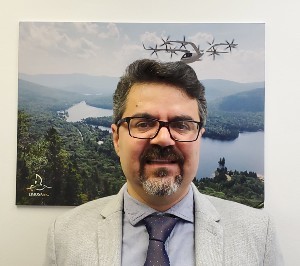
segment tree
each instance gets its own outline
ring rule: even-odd
[[[220,158],[218,162],[220,168],[224,168],[225,164],[225,158],[223,157],[224,158]]]
[[[24,203],[25,199],[25,190],[28,180],[27,181],[29,174],[29,170],[27,165],[25,159],[26,154],[29,148],[29,115],[22,111],[18,111],[18,118],[17,139],[18,139],[17,146],[17,161],[16,184],[16,200],[17,204],[21,204]]]
[[[64,202],[63,195],[63,191],[65,179],[68,172],[69,159],[69,155],[67,151],[62,148],[62,143],[61,138],[55,128],[51,127],[47,132],[45,138],[48,143],[48,148],[46,154],[47,159],[48,163],[46,167],[46,171],[45,175],[49,181],[51,188],[52,186],[51,197],[47,198],[47,203],[53,205],[59,205]]]

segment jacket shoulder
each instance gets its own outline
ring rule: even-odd
[[[118,196],[117,195],[110,196],[94,200],[81,205],[74,208],[61,215],[56,218],[55,225],[56,229],[61,229],[79,226],[84,226],[85,223],[88,223],[90,227],[96,226],[97,223],[101,217],[101,211],[111,202]]]
[[[225,219],[229,219],[233,221],[236,220],[245,220],[249,222],[250,221],[256,221],[260,223],[265,222],[267,223],[269,219],[269,215],[262,209],[258,209],[251,207],[235,202],[218,198],[216,197],[206,195],[207,198],[216,209],[219,214]]]

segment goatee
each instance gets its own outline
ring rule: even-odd
[[[172,146],[164,147],[157,145],[152,145],[147,149],[145,150],[141,156],[140,161],[140,181],[142,185],[145,192],[151,195],[162,196],[168,196],[176,192],[182,183],[183,179],[183,168],[184,158],[180,151],[179,151]],[[152,174],[156,178],[150,178],[146,175],[145,168],[146,164],[153,160],[166,160],[171,161],[178,164],[180,171],[177,175],[172,178],[168,177],[170,173],[169,172],[168,168],[164,167],[157,168]]]

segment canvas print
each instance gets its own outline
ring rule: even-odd
[[[199,190],[203,193],[238,202],[257,208],[263,207],[264,197],[264,145],[265,49],[264,45],[265,27],[260,23],[129,23],[41,22],[21,22],[19,32],[18,116],[16,191],[16,205],[63,205],[68,206],[79,205],[94,199],[117,193],[126,181],[112,143],[110,126],[112,122],[112,96],[119,78],[124,72],[127,65],[137,59],[146,58],[163,61],[183,61],[193,67],[199,79],[205,87],[208,104],[208,119],[205,133],[202,138],[201,156],[198,171],[194,181]]]

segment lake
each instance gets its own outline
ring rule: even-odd
[[[113,111],[109,109],[106,109],[98,108],[87,105],[85,101],[83,101],[79,103],[74,105],[67,110],[68,114],[68,116],[66,119],[67,122],[76,122],[89,117],[96,117],[111,116],[113,113]]]
[[[197,175],[197,179],[204,177],[210,177],[218,166],[219,159],[224,157],[226,162],[226,167],[230,170],[244,171],[246,170],[255,172],[260,175],[264,175],[264,132],[253,132],[249,133],[240,133],[238,138],[233,141],[224,141],[214,140],[202,137],[199,169]]]
[[[228,170],[247,171],[251,171],[264,176],[264,132],[252,132],[250,133],[241,133],[238,138],[233,141],[225,141],[213,140],[206,138],[202,138],[201,145],[201,150],[199,168],[197,175],[197,179],[200,179],[204,177],[211,177],[218,166],[218,162],[220,158],[224,157],[226,161],[226,166]],[[73,106],[67,110],[69,115],[66,120],[69,122],[74,122],[79,121],[84,118],[91,117],[111,116],[113,112],[111,110],[93,107],[88,105],[83,101]]]

